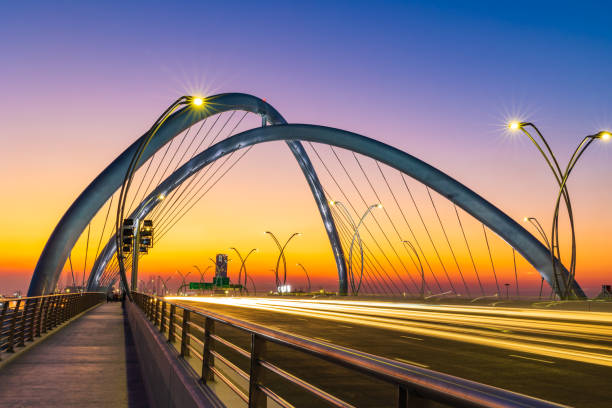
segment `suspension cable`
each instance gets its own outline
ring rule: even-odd
[[[500,289],[495,269],[494,265],[491,251],[486,231],[484,224],[482,224],[483,231],[490,260],[493,273],[494,276],[497,289],[498,296],[501,296]]]
[[[460,228],[461,229],[464,240],[474,271],[476,275],[479,286],[480,287],[482,296],[485,296],[485,292],[479,276],[473,256],[464,230],[463,225],[460,218],[459,213],[457,209],[457,207],[454,203],[454,208]]]
[[[458,262],[456,256],[452,247],[444,226],[439,215],[437,208],[435,204],[429,188],[427,186],[426,190],[433,208],[435,213],[438,220],[444,236],[447,243],[456,266],[462,280],[467,293],[468,297],[471,297],[469,290]]]

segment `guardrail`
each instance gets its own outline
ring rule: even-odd
[[[105,295],[101,293],[80,293],[78,294],[61,294],[11,299],[12,298],[0,298],[0,352],[14,353],[16,347],[24,347],[28,341],[33,341],[35,337],[40,336],[85,310],[105,300]]]
[[[456,407],[560,407],[560,405],[400,362],[332,344],[274,330],[258,325],[210,312],[199,310],[140,293],[133,293],[134,301],[143,311],[147,317],[175,347],[178,354],[191,364],[204,384],[214,385],[215,379],[222,382],[249,407],[266,407],[271,400],[276,407],[295,407],[292,403],[273,390],[270,381],[263,381],[267,374],[271,373],[292,384],[292,388],[301,390],[330,406],[347,408],[358,406],[326,391],[306,380],[280,367],[268,357],[268,345],[278,345],[317,358],[390,385],[395,389],[394,405],[403,408],[410,406],[423,406],[430,402]],[[232,328],[250,336],[250,347],[242,347],[219,335],[218,331],[222,327]],[[242,364],[234,362],[217,350],[219,346],[234,356],[247,360]]]

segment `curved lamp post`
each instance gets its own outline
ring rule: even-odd
[[[248,293],[247,282],[247,275],[246,262],[249,257],[253,252],[257,252],[259,250],[256,248],[251,249],[247,255],[243,258],[240,252],[234,247],[230,247],[229,249],[235,251],[239,258],[241,262],[238,279],[238,283],[241,284],[242,272],[244,269],[244,287],[247,291]]]
[[[570,197],[567,188],[567,181],[571,172],[578,160],[591,143],[596,139],[609,140],[611,137],[610,133],[603,131],[593,135],[589,135],[584,138],[575,150],[565,170],[562,170],[550,146],[538,128],[532,122],[513,122],[508,125],[511,130],[520,130],[526,134],[542,155],[552,172],[559,186],[559,191],[554,209],[549,247],[553,269],[553,273],[555,288],[555,292],[561,293],[561,297],[567,300],[571,295],[571,285],[574,279],[576,271],[576,244],[574,220]],[[560,260],[559,235],[559,211],[561,198],[563,198],[568,212],[571,234],[571,255],[569,273],[562,292],[556,265],[555,257]],[[544,147],[542,147],[526,128],[528,127],[534,129],[538,136]],[[541,227],[536,226],[539,232]]]
[[[181,96],[163,112],[143,138],[140,144],[136,150],[129,165],[123,182],[120,191],[117,209],[116,222],[116,239],[117,247],[116,254],[118,262],[120,279],[124,289],[131,302],[132,298],[126,276],[123,251],[123,223],[127,198],[134,174],[137,171],[139,162],[146,148],[153,137],[169,116],[179,108],[185,105],[190,105],[194,107],[200,107],[204,105],[204,99],[200,97],[188,96]],[[134,253],[133,257],[138,259],[138,253]],[[136,274],[136,271],[131,272]]]
[[[284,245],[281,246],[279,241],[273,233],[269,231],[265,231],[265,235],[266,234],[270,235],[276,244],[280,252],[276,263],[275,274],[276,284],[277,288],[281,286],[279,277],[278,270],[280,263],[281,257],[283,260],[284,275],[282,285],[286,285],[287,270],[286,265],[286,260],[284,254],[285,249],[289,243],[294,237],[302,235],[301,233],[297,232],[292,234],[287,240]]]
[[[307,271],[304,266],[300,263],[297,263],[297,267],[298,266],[302,269],[306,276],[308,284],[308,288],[307,292],[310,293],[311,291],[311,282]]]
[[[180,276],[182,280],[182,283],[180,287],[179,288],[179,293],[183,288],[183,294],[184,292],[184,288],[186,285],[186,279],[190,274],[192,272],[188,272],[185,274],[184,275],[177,269],[176,271]]]
[[[550,243],[550,242],[543,227],[535,217],[526,217],[525,216],[524,221],[532,224],[538,232],[542,238],[545,244],[549,251],[551,250]],[[541,281],[541,285],[539,295],[539,299],[541,299],[542,295],[544,279],[542,276]],[[552,298],[552,293],[551,296]]]
[[[354,230],[349,250],[348,271],[352,290],[354,295],[358,295],[363,279],[363,271],[364,267],[363,250],[360,237],[358,231],[364,220],[371,211],[376,208],[382,208],[382,204],[379,203],[370,205],[366,210],[357,223],[353,221],[345,206],[340,202],[334,201],[330,201],[330,205],[339,207],[344,212],[346,217],[350,220],[350,223]],[[356,286],[354,275],[352,268],[352,257],[355,240],[359,236],[358,242],[359,242],[361,258],[360,275],[358,284]]]
[[[420,294],[422,299],[424,299],[425,286],[424,269],[417,251],[413,244],[410,241],[406,240],[402,240],[402,243],[412,250],[412,251],[416,256],[419,265],[421,276],[421,287]]]

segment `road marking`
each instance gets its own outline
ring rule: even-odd
[[[402,338],[410,339],[414,340],[423,341],[423,339],[421,338],[414,337],[403,335],[399,336]]]
[[[333,342],[331,340],[319,337],[314,337],[315,339],[326,342],[331,343]]]
[[[408,364],[419,366],[424,368],[428,368],[430,366],[423,364],[412,361],[400,358],[396,358],[395,360]]]
[[[297,320],[304,321],[309,321],[307,319],[299,318],[297,318]]]
[[[511,354],[508,356],[513,357],[536,361],[550,364],[554,364],[554,361],[551,361],[540,359],[529,357],[517,355]]]
[[[337,326],[339,327],[352,329],[352,326],[342,325]]]

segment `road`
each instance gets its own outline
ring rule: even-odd
[[[175,299],[182,303],[285,331],[391,358],[400,361],[556,402],[579,407],[611,407],[612,401],[612,314],[603,313],[529,309],[433,305],[403,303],[304,299],[203,297],[186,301],[184,297]]]

